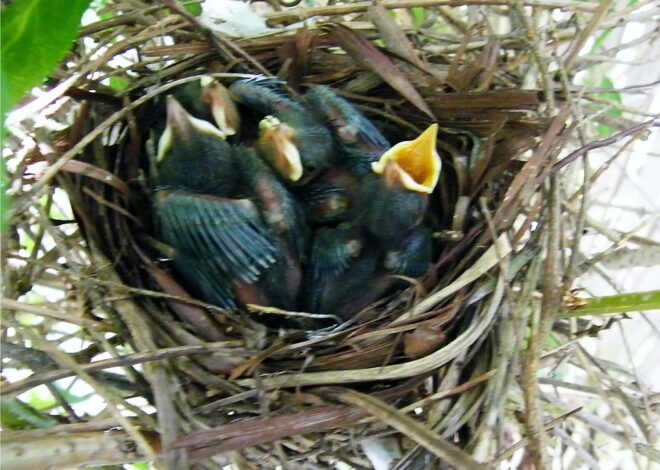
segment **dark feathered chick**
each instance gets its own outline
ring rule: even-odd
[[[308,230],[301,207],[288,190],[268,166],[256,154],[255,150],[239,147],[236,151],[236,161],[244,191],[256,205],[269,231],[277,238],[280,249],[276,255],[277,261],[266,273],[263,280],[259,282],[270,302],[265,305],[273,305],[295,310],[302,277],[301,262],[305,262],[308,237]]]
[[[373,241],[367,238],[360,228],[347,224],[342,224],[336,228],[324,227],[317,230],[311,246],[310,263],[308,270],[308,279],[305,300],[305,308],[310,311],[335,316],[344,319],[349,318],[380,297],[393,285],[394,279],[386,274],[381,264],[382,252]]]
[[[390,148],[390,144],[377,127],[346,100],[336,95],[332,89],[326,86],[316,86],[309,89],[305,95],[308,106],[322,121],[330,129],[339,152],[339,157],[353,175],[360,177],[364,176],[371,172],[371,163],[378,161],[382,154]]]
[[[285,279],[291,260],[286,254],[289,249],[287,229],[297,222],[283,222],[290,212],[288,208],[278,208],[278,201],[286,197],[280,191],[281,184],[266,168],[264,173],[259,167],[261,161],[248,149],[235,149],[224,141],[224,134],[208,122],[193,117],[172,96],[167,99],[167,126],[159,142],[158,162],[158,183],[154,200],[157,229],[161,239],[175,249],[173,264],[189,286],[204,300],[232,309],[237,303],[264,303],[277,306],[292,307],[289,299],[297,296],[298,281]],[[276,290],[271,280],[276,270],[285,295]]]
[[[220,82],[209,76],[204,76],[198,80],[181,85],[172,90],[172,94],[183,107],[193,116],[200,119],[213,122],[225,136],[235,135],[240,127],[240,116],[235,104],[228,91]]]
[[[357,218],[372,236],[383,238],[401,237],[420,224],[425,214],[428,203],[428,196],[434,190],[440,174],[441,162],[436,149],[437,124],[433,124],[415,140],[398,143],[383,154],[378,161],[371,164],[373,173],[362,179]]]
[[[341,222],[350,220],[355,210],[355,204],[360,191],[360,180],[345,167],[339,166],[326,171],[309,183],[298,193],[304,208],[307,219],[311,224],[325,224]]]
[[[397,239],[391,240],[384,245],[383,266],[388,273],[413,278],[418,278],[422,276],[426,273],[432,262],[433,250],[431,229],[425,227],[417,227],[410,232],[407,236]]]
[[[261,155],[290,183],[304,184],[321,172],[333,165],[333,151],[332,138],[328,129],[302,105],[289,97],[270,79],[250,79],[235,81],[229,89],[240,102],[258,113],[267,121],[260,125],[259,147]],[[281,158],[287,159],[292,154],[290,150],[283,151],[284,146],[290,149],[291,145],[297,149],[302,171],[296,168],[295,171],[284,170],[291,166],[290,162],[277,160]],[[268,147],[269,142],[275,142],[277,148],[270,152]]]
[[[225,134],[207,121],[192,117],[174,97],[167,96],[167,110],[166,127],[159,140],[157,160],[158,186],[176,189],[184,189],[198,193],[223,196],[229,196],[236,192],[238,185],[235,175],[236,171],[232,146],[225,141]]]

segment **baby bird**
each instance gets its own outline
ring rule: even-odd
[[[371,172],[371,163],[376,162],[390,147],[390,143],[375,125],[347,101],[336,95],[328,86],[316,86],[311,88],[306,92],[305,99],[309,107],[330,130],[340,153],[340,160],[355,177],[363,177]]]
[[[213,121],[224,136],[234,136],[240,128],[241,120],[236,106],[227,89],[220,82],[209,76],[203,76],[198,81],[188,82],[173,89],[172,94],[187,111],[196,118],[208,121]]]
[[[358,218],[367,231],[373,235],[382,239],[390,239],[404,236],[421,223],[426,212],[429,194],[433,191],[438,181],[441,168],[441,162],[436,149],[437,124],[433,124],[413,141],[400,142],[385,152],[378,161],[371,163],[372,173],[362,178],[359,204],[360,212]]]
[[[300,248],[289,247],[286,242],[288,226],[283,221],[289,214],[289,209],[278,208],[278,200],[288,197],[280,191],[281,183],[266,170],[258,169],[259,159],[246,149],[236,149],[226,142],[221,131],[209,123],[191,116],[176,99],[170,96],[167,100],[167,126],[160,139],[157,161],[157,185],[154,200],[157,231],[162,240],[175,249],[173,264],[187,285],[206,301],[228,308],[247,303],[264,303],[288,308],[297,296],[300,275],[293,274],[289,279],[280,278],[286,296],[272,286],[268,278],[275,271],[299,270],[299,266],[286,255],[289,249],[295,252]]]
[[[309,112],[304,106],[290,98],[277,88],[277,83],[270,79],[261,78],[235,81],[229,88],[238,101],[266,119],[264,123],[260,124],[259,143],[260,154],[270,163],[286,181],[300,185],[304,184],[333,164],[333,146],[330,131]],[[297,150],[301,168],[297,168],[295,163],[290,172],[291,163],[279,160],[290,158],[292,145]],[[275,146],[273,150],[268,150],[269,145]]]

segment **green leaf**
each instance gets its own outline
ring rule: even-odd
[[[37,388],[30,391],[27,395],[27,403],[30,407],[39,412],[43,412],[58,407],[59,403],[48,389],[44,390]],[[59,385],[55,384],[54,385],[60,395],[68,404],[73,405],[84,402],[95,395],[93,393],[78,395]]]
[[[595,55],[602,46],[605,41],[612,32],[613,30],[612,28],[608,28],[597,36],[591,49],[589,53],[589,55]]]
[[[132,468],[136,470],[148,470],[149,468],[148,464],[145,462],[135,462],[131,464],[129,468]]]
[[[51,427],[58,424],[57,420],[46,414],[39,412],[29,405],[16,398],[11,399],[4,399],[0,400],[0,421],[3,427],[11,429],[25,429],[44,428]]]
[[[602,98],[618,103],[622,103],[622,99],[620,93],[615,91],[610,91],[606,92],[598,93]],[[607,77],[603,77],[600,84],[600,88],[607,88],[614,89],[615,87],[613,82]],[[620,116],[621,112],[618,110],[612,110],[614,111],[618,111]]]
[[[599,136],[605,138],[612,136],[614,134],[614,130],[610,127],[606,125],[602,124],[597,124],[596,127],[596,131]]]
[[[42,411],[51,409],[57,405],[56,399],[48,389],[42,387],[30,390],[26,395],[27,400],[27,404],[35,410]]]
[[[1,157],[0,162],[0,237],[3,237],[6,232],[8,221],[8,214],[11,201],[10,197],[7,193],[10,186],[10,179],[5,166],[5,159]],[[2,145],[4,148],[4,138],[3,140]],[[4,127],[1,132],[4,134]],[[2,98],[4,101],[4,96]]]
[[[202,12],[202,7],[200,2],[195,2],[191,3],[183,4],[184,8],[190,13],[195,16],[200,16]]]
[[[547,349],[557,348],[558,347],[562,344],[560,340],[554,335],[549,335],[544,339],[544,344]]]
[[[644,311],[647,310],[660,310],[660,289],[653,291],[648,291],[593,298],[583,300],[584,304],[571,309],[566,310],[560,313],[560,317],[578,317],[588,315],[597,315]]]
[[[65,55],[72,45],[72,41],[77,37],[81,16],[89,4],[89,0],[17,0],[3,10],[1,19],[2,81],[2,116],[32,87],[39,85]]]
[[[423,7],[413,7],[410,9],[413,20],[413,24],[417,27],[421,27],[424,23],[425,18],[424,9]]]
[[[598,94],[601,98],[614,103],[622,103],[621,93],[615,91],[606,91]],[[610,127],[604,124],[597,124],[596,129],[599,136],[604,138],[609,137],[614,134],[614,130]],[[600,88],[611,89],[615,89],[614,83],[607,77],[602,77],[600,84]],[[609,108],[606,113],[615,116],[622,116],[622,110],[615,108]]]
[[[129,82],[123,79],[114,77],[109,78],[109,86],[114,89],[119,91],[124,90],[128,87]]]
[[[27,91],[43,82],[44,78],[50,73],[71,47],[73,41],[77,36],[80,20],[90,0],[17,0],[2,10],[0,33],[1,52],[0,73],[0,118],[2,147],[4,148],[5,129],[4,124],[5,116]],[[4,161],[0,165],[0,236],[4,237],[8,221],[8,214],[11,201],[7,193],[9,181]]]
[[[432,29],[433,32],[439,34],[444,34],[448,32],[449,28],[447,24],[443,21],[436,21],[434,26]]]
[[[55,387],[63,398],[64,398],[66,402],[72,405],[84,402],[90,398],[95,396],[95,393],[89,393],[81,395],[75,394],[64,388],[59,385],[55,384]]]

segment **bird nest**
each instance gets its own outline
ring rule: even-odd
[[[19,162],[13,172],[18,193],[12,223],[35,241],[32,249],[14,258],[15,267],[7,274],[14,298],[44,287],[65,292],[61,303],[76,314],[39,307],[32,312],[46,317],[40,333],[20,333],[9,350],[10,357],[36,371],[33,376],[5,386],[5,393],[16,394],[45,383],[65,403],[53,381],[73,376],[83,380],[105,401],[104,419],[82,420],[66,408],[58,423],[75,436],[102,430],[113,451],[101,461],[160,460],[170,468],[217,468],[232,461],[240,468],[332,468],[341,462],[359,469],[371,466],[379,452],[399,468],[437,468],[439,460],[456,468],[478,468],[477,462],[504,462],[528,442],[531,457],[543,460],[543,420],[535,379],[543,338],[552,328],[557,337],[568,338],[568,320],[552,320],[564,306],[570,278],[560,272],[560,247],[573,243],[581,227],[561,225],[560,171],[581,153],[560,156],[579,121],[567,70],[547,71],[554,52],[566,54],[572,63],[585,40],[569,27],[534,37],[530,12],[521,5],[486,9],[501,20],[519,25],[506,35],[490,34],[485,20],[467,21],[463,11],[445,7],[401,13],[397,23],[386,10],[391,4],[356,4],[269,12],[273,33],[231,40],[171,1],[168,10],[135,2],[139,8],[108,5],[117,16],[82,27],[80,44],[52,80],[46,96],[43,122],[28,121],[30,141],[11,137]],[[327,85],[355,106],[393,142],[410,139],[434,122],[439,123],[438,150],[442,160],[441,178],[431,198],[426,222],[433,232],[434,261],[424,277],[404,280],[401,288],[376,300],[351,318],[317,330],[294,328],[288,319],[315,318],[313,312],[292,312],[266,306],[226,310],[190,296],[166,259],[167,249],[155,234],[150,210],[157,134],[152,127],[157,106],[174,87],[197,80],[209,74],[225,85],[252,76],[277,76],[294,96],[316,85]],[[51,340],[79,340],[75,354],[55,348]],[[280,27],[304,16],[319,20],[304,27]],[[580,13],[592,4],[570,4],[565,11]],[[50,329],[61,322],[75,325],[74,329]],[[543,14],[555,7],[542,4],[533,12]],[[66,194],[72,210],[59,209]],[[557,405],[555,416],[570,412]]]

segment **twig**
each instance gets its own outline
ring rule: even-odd
[[[33,304],[29,304],[6,298],[0,298],[0,306],[5,309],[9,310],[27,312],[36,315],[55,319],[93,329],[109,331],[111,328],[106,324],[85,318],[74,316],[65,312],[59,311],[52,308],[48,308]]]
[[[222,35],[213,31],[201,22],[198,18],[191,14],[175,0],[162,0],[162,2],[190,23],[206,33],[213,43],[219,44],[221,49],[229,48],[236,52],[244,59],[254,66],[259,72],[267,76],[271,76],[271,73],[260,63],[236,44]]]
[[[317,16],[343,15],[367,11],[372,2],[365,1],[344,5],[337,5],[324,7],[306,8],[299,8],[272,13],[265,15],[269,23],[278,23],[300,21]],[[481,6],[490,6],[495,5],[510,6],[512,2],[505,0],[391,0],[382,2],[382,6],[387,9],[444,6],[464,6],[468,5]],[[551,1],[522,1],[523,6],[527,6],[550,9],[557,9],[590,13],[597,9],[597,4],[591,3]]]
[[[494,464],[510,458],[515,452],[524,447],[529,443],[529,439],[525,437],[506,450],[497,455],[491,464]],[[582,412],[582,407],[578,407],[559,416],[553,419],[544,425],[544,431],[550,431],[558,424],[574,415],[578,415]]]
[[[563,64],[564,68],[568,71],[572,69],[573,64],[584,45],[597,29],[600,24],[604,19],[608,11],[614,2],[614,0],[602,0],[599,4],[586,28],[581,29],[576,40],[567,54]]]
[[[558,183],[554,174],[550,179],[549,213],[547,217],[549,229],[546,246],[545,267],[543,281],[543,297],[540,314],[537,325],[532,325],[532,332],[528,340],[528,347],[526,351],[522,377],[523,389],[525,401],[526,428],[530,451],[537,470],[550,469],[546,451],[546,438],[542,423],[542,413],[539,407],[538,398],[539,394],[536,379],[542,347],[556,313],[561,307],[561,292],[558,288],[560,279],[557,255],[559,247],[560,227],[559,210],[560,204],[559,200]]]
[[[584,154],[595,149],[604,147],[620,141],[625,137],[635,134],[643,130],[653,127],[660,127],[660,122],[655,120],[649,120],[642,123],[638,124],[616,134],[609,138],[592,142],[572,152],[567,156],[553,165],[552,170],[556,172],[574,161],[579,157]]]
[[[333,396],[346,403],[357,406],[372,414],[382,421],[398,430],[416,442],[422,445],[437,456],[454,467],[467,470],[476,470],[485,468],[464,451],[442,439],[425,426],[390,405],[375,397],[348,389],[330,389]]]
[[[91,466],[128,464],[142,461],[154,457],[144,453],[139,447],[135,448],[135,442],[132,435],[124,431],[112,430],[106,430],[90,432],[73,432],[62,425],[51,429],[49,434],[36,437],[3,436],[3,447],[2,451],[3,467],[9,470],[14,469],[48,470],[54,468],[82,468]],[[147,440],[157,449],[159,445],[158,435],[153,432],[141,431],[140,435],[141,439]]]
[[[155,461],[156,457],[156,452],[152,446],[130,421],[120,411],[120,400],[95,379],[85,370],[65,353],[61,351],[49,341],[42,338],[30,328],[23,328],[22,331],[38,348],[47,352],[59,365],[64,370],[70,370],[74,374],[85,380],[106,403],[109,411],[121,424],[123,428],[136,443],[140,451],[150,460]],[[16,328],[20,328],[13,321],[9,321]]]
[[[117,367],[127,366],[196,354],[225,351],[232,356],[237,353],[236,349],[229,347],[233,343],[221,342],[192,346],[180,346],[139,353],[128,354],[115,359],[106,359],[77,365],[77,369],[85,373]],[[33,375],[25,379],[12,383],[3,384],[1,392],[2,396],[14,396],[42,384],[53,382],[77,374],[76,370],[68,368],[61,369]]]

